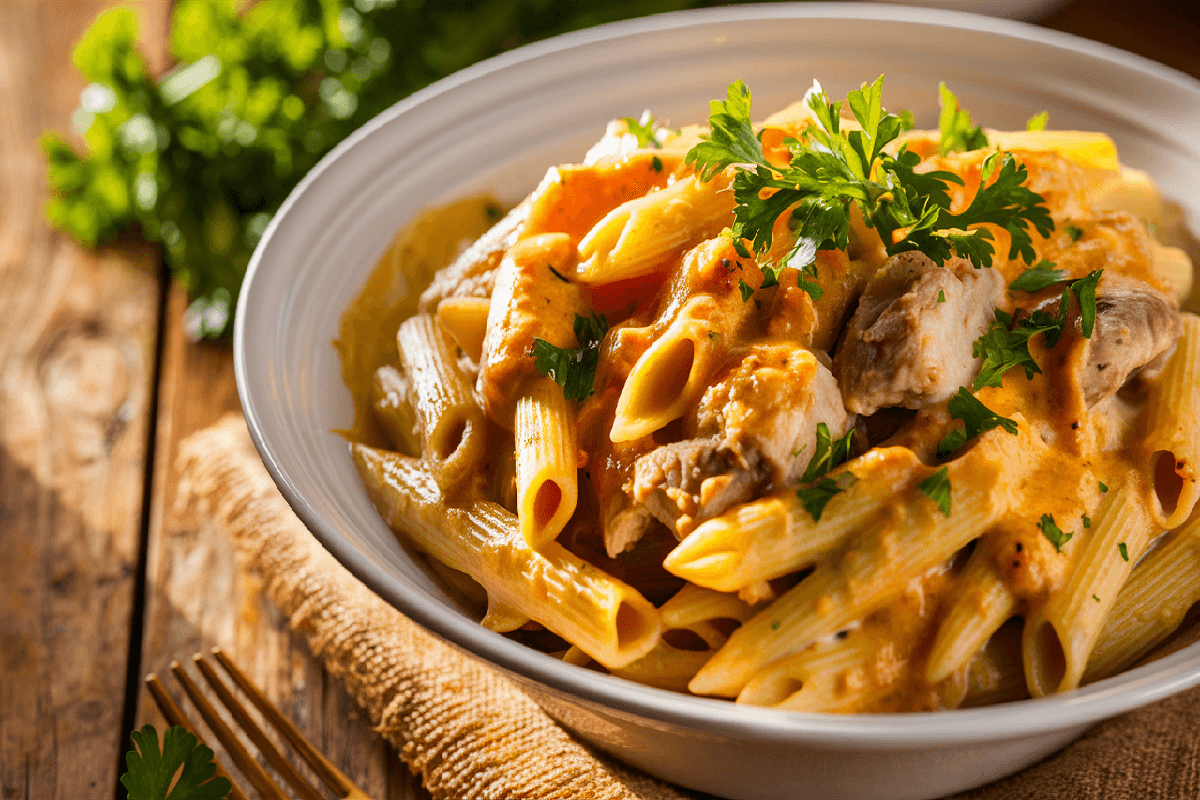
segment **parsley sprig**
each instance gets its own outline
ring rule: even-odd
[[[942,468],[918,484],[919,490],[935,503],[947,519],[951,516],[951,483],[948,476],[948,467]]]
[[[1096,320],[1096,287],[1104,270],[1096,270],[1084,277],[1067,283],[1061,292],[1056,315],[1040,308],[1013,324],[1013,317],[1000,310],[996,310],[994,319],[989,328],[973,345],[973,357],[984,359],[980,371],[971,385],[976,391],[985,386],[1001,387],[1004,374],[1014,367],[1023,367],[1029,380],[1042,371],[1029,352],[1028,343],[1033,336],[1043,332],[1047,347],[1054,347],[1066,328],[1071,293],[1079,303],[1081,332],[1085,338],[1091,338]],[[1045,288],[1061,279],[1064,273],[1058,270],[1042,268],[1049,261],[1043,261],[1014,280],[1010,287],[1028,291]]]
[[[939,140],[938,147],[939,155],[944,156],[951,152],[960,151],[969,151],[988,147],[989,143],[980,126],[972,126],[969,112],[959,108],[957,98],[946,86],[944,82],[939,84],[939,97],[941,108],[939,119]]]
[[[593,313],[586,317],[576,314],[574,321],[574,332],[579,346],[575,348],[560,348],[541,338],[535,338],[529,355],[535,359],[535,367],[539,374],[551,377],[563,390],[564,395],[567,399],[581,402],[593,393],[593,384],[599,356],[600,343],[608,328],[606,316]]]
[[[216,766],[213,760],[213,751],[198,741],[194,735],[181,727],[171,727],[164,733],[161,751],[157,731],[153,726],[147,725],[130,735],[137,749],[131,749],[126,755],[127,772],[119,779],[128,792],[129,800],[224,800],[232,789],[229,779],[214,776]]]
[[[964,427],[952,431],[939,442],[937,449],[938,457],[943,458],[952,453],[968,441],[989,430],[999,427],[1013,435],[1017,434],[1018,427],[1016,421],[999,415],[987,407],[964,387],[960,387],[956,395],[949,400],[948,409],[952,418],[963,421]]]
[[[1062,547],[1073,538],[1073,531],[1063,531],[1055,522],[1052,515],[1044,513],[1037,525],[1047,539],[1055,546],[1056,552],[1062,553]]]
[[[636,136],[639,148],[653,148],[658,149],[662,146],[657,137],[657,132],[662,129],[657,126],[650,110],[646,109],[638,119],[627,117],[620,118],[627,124],[628,132]]]
[[[953,173],[942,171],[916,172],[921,158],[903,146],[895,156],[883,150],[901,132],[901,119],[884,111],[881,99],[883,75],[872,84],[848,93],[846,101],[860,129],[842,130],[840,101],[831,102],[816,81],[804,99],[816,122],[797,138],[784,140],[792,157],[787,167],[777,168],[766,159],[750,119],[751,92],[740,79],[728,87],[726,100],[711,103],[710,133],[686,154],[685,163],[693,165],[700,180],[709,180],[724,168],[737,165],[732,185],[735,203],[734,239],[750,239],[754,251],[763,256],[772,248],[774,224],[786,212],[797,239],[777,264],[798,269],[798,285],[819,299],[815,261],[817,249],[846,249],[849,240],[851,204],[858,205],[867,224],[879,232],[890,254],[918,249],[940,266],[955,253],[970,259],[975,268],[989,266],[995,252],[988,229],[969,227],[990,222],[1009,232],[1011,243],[1009,258],[1022,257],[1028,264],[1035,256],[1028,228],[1032,227],[1045,237],[1055,228],[1041,197],[1024,186],[1028,170],[1009,153],[995,152],[985,159],[981,185],[968,208],[959,214],[951,213],[947,186],[964,182]]]
[[[825,507],[832,498],[847,489],[859,479],[848,470],[835,477],[827,477],[828,472],[846,461],[849,457],[853,428],[837,439],[833,438],[826,423],[822,422],[816,426],[816,439],[814,452],[800,480],[801,486],[796,493],[802,505],[815,522],[819,521]]]

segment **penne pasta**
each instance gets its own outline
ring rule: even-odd
[[[438,304],[436,316],[439,322],[452,337],[459,348],[473,361],[477,363],[481,360],[490,302],[488,298],[466,297],[453,297],[445,299]]]
[[[450,340],[433,316],[418,315],[402,323],[396,337],[401,363],[409,383],[409,397],[421,432],[423,453],[429,461],[440,486],[450,493],[469,478],[483,456],[485,436],[485,421],[483,411],[476,402],[467,379],[458,367]]]
[[[1200,474],[1196,471],[1200,462],[1200,389],[1200,318],[1192,314],[1183,314],[1183,333],[1148,401],[1147,417],[1152,427],[1147,436],[1143,448],[1151,465],[1158,523],[1165,529],[1176,527],[1189,517],[1200,496]]]
[[[527,543],[536,550],[555,539],[575,511],[578,491],[577,469],[578,449],[573,412],[560,389],[548,377],[532,381],[527,391],[517,402],[514,426],[516,465],[516,497],[522,533]]]
[[[352,445],[352,456],[370,495],[389,525],[414,546],[452,568],[469,574],[487,590],[490,610],[496,604],[495,616],[519,612],[580,647],[600,663],[611,668],[624,666],[649,653],[660,640],[661,620],[658,611],[633,588],[599,570],[554,543],[537,552],[526,544],[515,516],[493,503],[478,500],[462,506],[448,505],[430,470],[413,459],[360,445]]]
[[[378,368],[373,375],[370,397],[372,409],[393,448],[407,455],[418,456],[422,450],[420,424],[411,403],[409,381],[394,367],[389,365]]]
[[[941,621],[926,666],[926,682],[936,683],[945,679],[968,663],[981,651],[996,632],[1014,614],[1015,600],[1012,591],[996,568],[994,560],[995,556],[981,541],[976,547],[957,582],[959,587]]]

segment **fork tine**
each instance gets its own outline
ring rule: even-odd
[[[327,785],[343,798],[356,797],[365,797],[364,793],[343,773],[308,742],[288,719],[275,708],[249,679],[219,647],[213,647],[211,653],[262,713],[274,725],[313,768]]]
[[[266,736],[259,725],[253,720],[213,668],[198,652],[192,659],[222,702],[273,768],[293,789],[303,800],[325,800],[292,765]]]
[[[200,691],[198,687],[177,661],[173,661],[170,666],[172,672],[182,686],[205,721],[242,772],[265,800],[287,800],[285,795],[250,754],[218,715],[213,707]]]
[[[161,712],[170,725],[184,728],[201,740],[199,735],[190,724],[179,708],[170,697],[155,673],[150,673],[145,680],[147,687]],[[225,770],[214,760],[213,762],[216,768],[215,775],[230,780],[231,788],[226,800],[246,800],[245,795],[239,790]]]

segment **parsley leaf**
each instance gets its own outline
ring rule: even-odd
[[[968,441],[985,432],[998,427],[1013,435],[1017,434],[1018,427],[1016,421],[1001,416],[990,410],[964,387],[960,387],[957,394],[949,400],[948,407],[951,418],[964,421],[964,428],[953,430],[939,442],[937,449],[938,457],[943,458],[956,450]]]
[[[804,509],[808,512],[815,522],[819,522],[825,508],[830,500],[857,482],[858,477],[847,471],[841,473],[836,477],[824,477],[812,484],[798,489],[796,493]]]
[[[1120,542],[1118,545],[1118,549],[1121,557],[1125,562],[1129,562],[1129,557],[1128,553],[1127,544],[1124,542]]]
[[[916,126],[915,119],[912,111],[908,109],[902,109],[897,114],[900,126],[900,131],[903,132],[914,130]]]
[[[1095,295],[1097,284],[1104,270],[1094,270],[1083,278],[1073,281],[1068,285],[1078,300],[1080,311],[1081,331],[1084,338],[1091,338],[1094,328],[1096,313],[1096,299]]]
[[[1043,534],[1055,547],[1057,552],[1061,553],[1064,545],[1073,537],[1073,533],[1069,531],[1065,532],[1059,528],[1050,514],[1043,514],[1040,521],[1036,526],[1041,530]]]
[[[1091,525],[1091,520],[1089,516],[1085,513],[1086,514],[1082,514],[1082,521],[1084,529],[1090,529]]]
[[[200,743],[194,735],[181,727],[171,727],[164,733],[161,752],[157,732],[152,725],[146,725],[139,731],[135,731],[130,735],[136,747],[126,753],[127,772],[119,780],[125,786],[130,800],[223,800],[233,788],[225,777],[213,777],[216,769],[212,750]],[[172,788],[172,781],[178,771],[179,775]]]
[[[808,483],[815,480],[846,461],[849,457],[851,440],[854,428],[849,429],[840,439],[833,439],[826,423],[821,422],[816,425],[816,439],[814,453],[809,462],[804,473],[800,479],[800,483]]]
[[[1077,242],[1083,235],[1084,231],[1080,228],[1072,224],[1068,224],[1063,228],[1073,242]]]
[[[951,514],[951,485],[948,475],[948,467],[942,468],[918,484],[919,489],[930,499],[934,502],[945,516],[949,518]]]
[[[1045,130],[1048,124],[1049,116],[1049,111],[1043,111],[1027,119],[1026,128],[1027,131],[1038,131]]]
[[[979,373],[972,382],[972,388],[977,391],[985,386],[1001,387],[1004,374],[1014,367],[1024,367],[1028,379],[1042,371],[1028,350],[1028,340],[1038,333],[1056,329],[1053,319],[1049,322],[1039,319],[1043,324],[1036,324],[1034,320],[1026,319],[1012,329],[1012,317],[997,308],[995,317],[988,330],[973,343],[973,357],[983,359]]]
[[[1032,267],[1024,272],[1010,284],[1009,289],[1027,292],[1035,292],[1064,280],[1066,275],[1064,270],[1055,269],[1055,264],[1043,258],[1036,266]]]
[[[540,338],[535,338],[530,354],[535,360],[535,367],[539,374],[551,377],[563,390],[564,396],[569,400],[581,402],[593,393],[593,382],[598,362],[600,342],[608,328],[606,316],[593,314],[587,317],[575,315],[574,330],[579,348],[560,348]]]
[[[946,302],[945,294],[943,289],[939,289],[937,300],[938,303],[942,303]]]
[[[1098,481],[1098,485],[1099,489],[1102,493],[1106,493],[1109,491],[1109,487],[1102,481]]]
[[[735,205],[734,240],[749,239],[755,252],[765,255],[772,247],[775,221],[786,212],[795,241],[779,265],[798,269],[797,285],[819,300],[821,293],[814,267],[817,250],[847,248],[852,204],[857,205],[867,225],[877,230],[891,255],[917,249],[942,266],[954,253],[969,259],[975,267],[989,266],[994,252],[991,233],[985,228],[967,229],[979,223],[994,223],[1009,232],[1012,244],[1008,258],[1033,259],[1034,253],[1027,229],[1031,225],[1046,236],[1054,225],[1039,195],[1022,186],[1028,171],[1008,153],[991,155],[984,164],[988,179],[962,214],[951,214],[947,185],[964,183],[957,175],[945,171],[917,172],[921,157],[903,147],[893,156],[883,148],[896,139],[902,127],[902,118],[886,113],[881,102],[883,75],[873,83],[847,94],[847,102],[860,130],[842,130],[840,101],[830,101],[816,81],[804,101],[816,122],[794,139],[785,139],[791,162],[780,169],[767,162],[750,120],[750,91],[741,80],[729,85],[726,100],[711,103],[710,133],[686,154],[685,161],[705,181],[730,165],[737,165],[732,184]]]
[[[628,117],[620,118],[627,124],[628,132],[634,135],[640,148],[662,148],[655,135],[656,129],[653,116],[649,109],[645,109],[639,119]]]
[[[755,290],[743,279],[739,277],[739,289],[743,303],[748,302]]]
[[[938,149],[939,155],[944,156],[951,152],[977,150],[988,146],[988,140],[980,127],[971,125],[969,112],[959,109],[957,98],[946,86],[944,82],[939,84],[939,97],[941,108],[939,119],[939,138]]]

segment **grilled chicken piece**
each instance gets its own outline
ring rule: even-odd
[[[895,255],[885,263],[867,285],[855,313],[847,325],[832,365],[846,407],[851,412],[868,415],[881,408],[897,406],[916,409],[944,400],[975,377],[981,362],[972,356],[972,343],[986,330],[1005,291],[1003,276],[993,268],[974,269],[966,259],[952,258],[940,268],[920,252],[912,251]]]
[[[1088,341],[1082,383],[1085,401],[1089,408],[1115,393],[1135,374],[1162,366],[1182,331],[1181,317],[1175,305],[1168,297],[1142,281],[1106,272],[1098,288],[1096,303],[1096,321],[1092,336]]]
[[[814,354],[787,343],[755,344],[739,362],[706,391],[687,427],[696,438],[663,446],[637,460],[630,495],[681,537],[697,524],[761,493],[767,485],[785,486],[799,479],[813,453],[817,424],[825,422],[833,436],[841,436],[851,425],[833,376]]]

